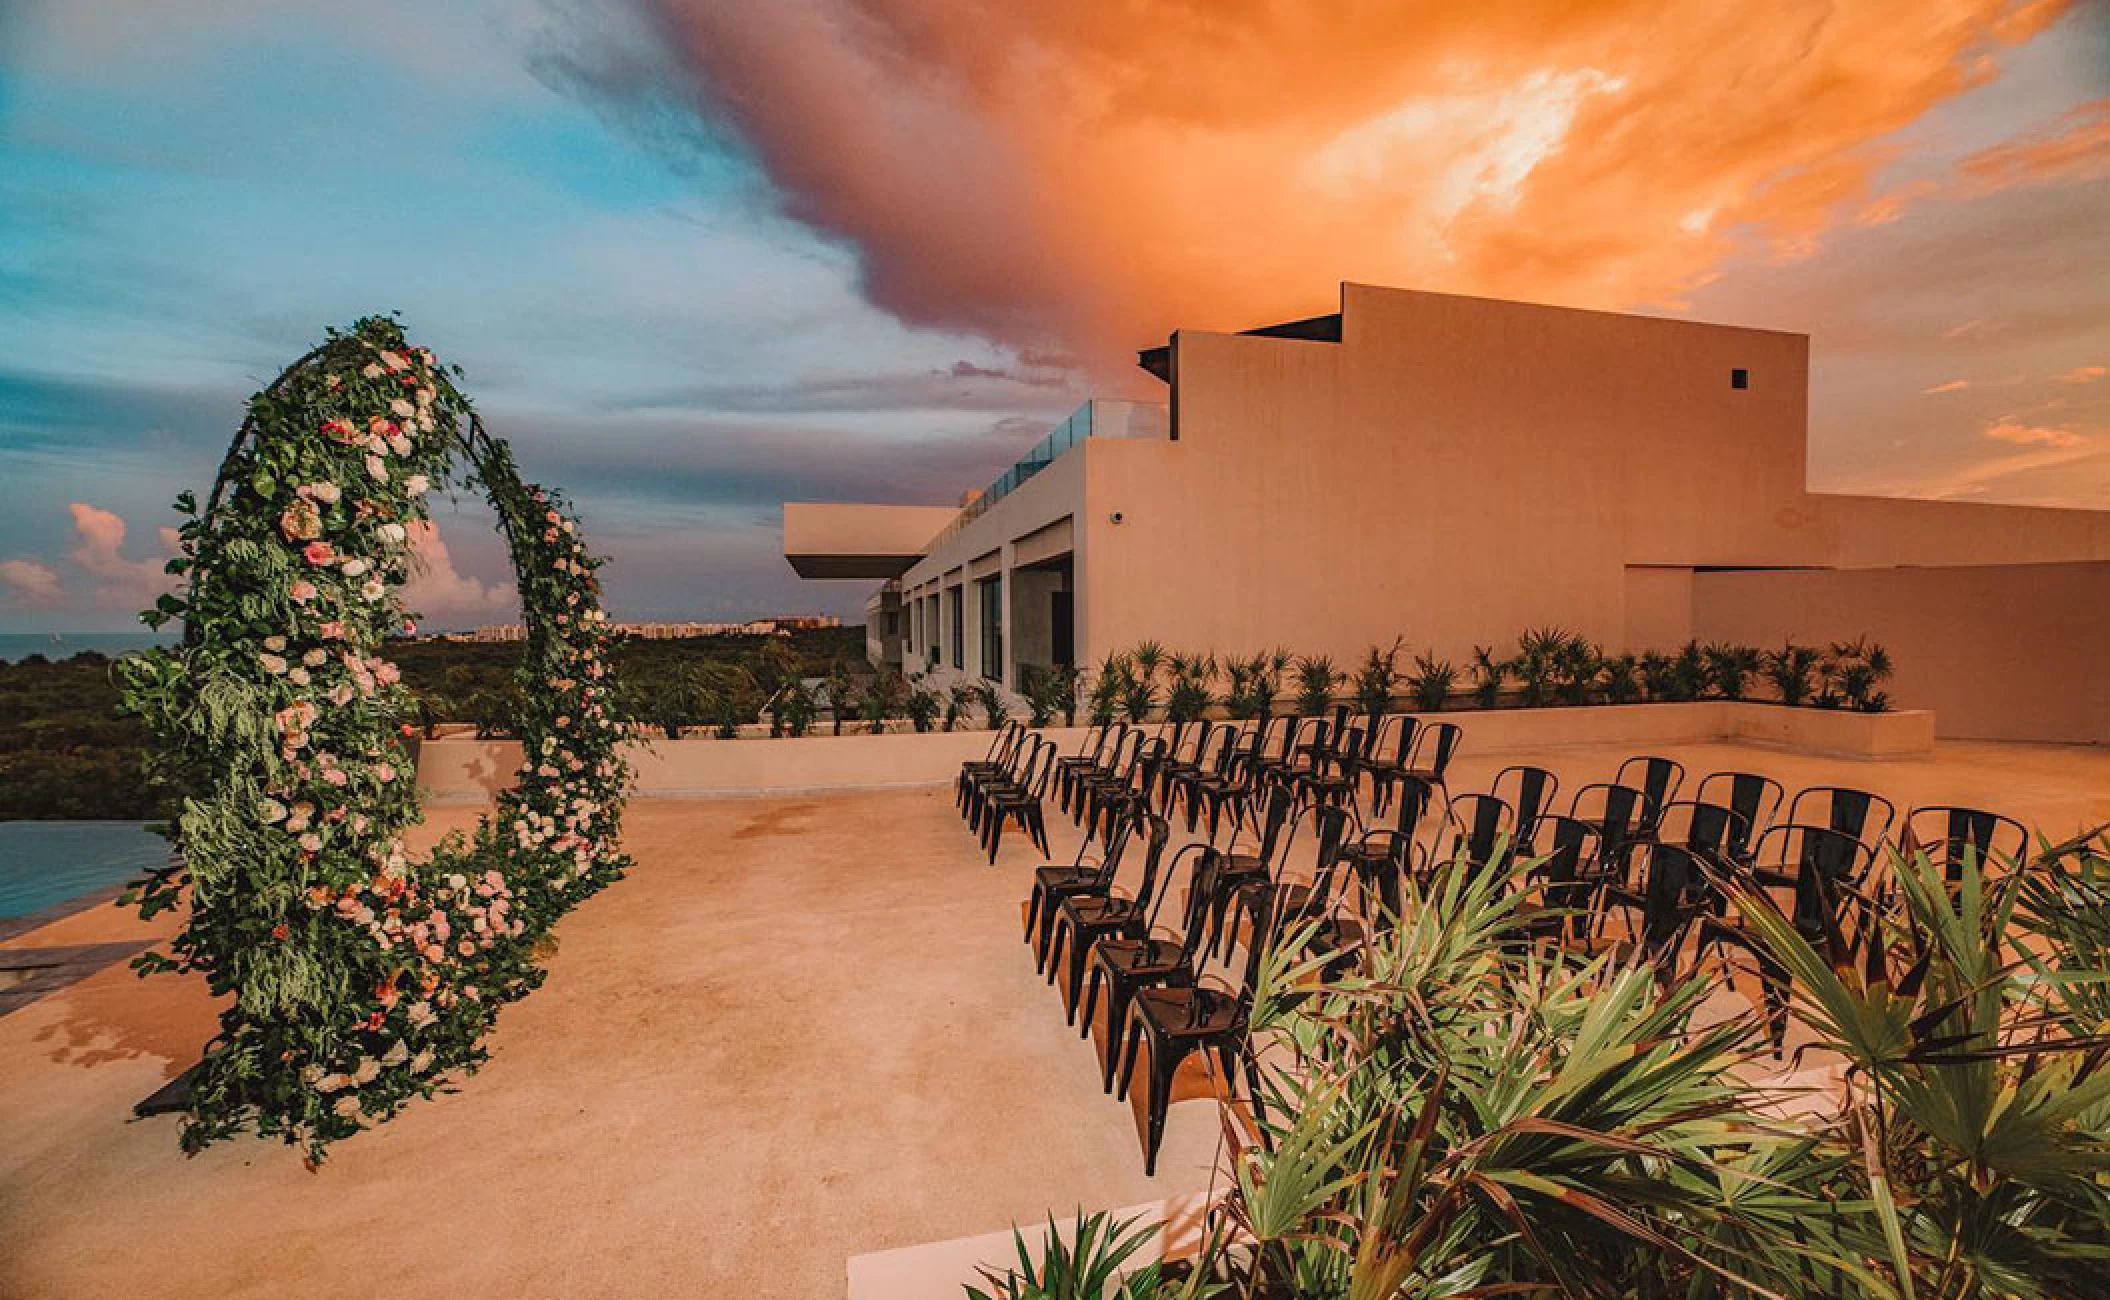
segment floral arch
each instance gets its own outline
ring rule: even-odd
[[[190,1079],[186,1150],[248,1129],[304,1147],[309,1157],[479,1065],[498,1009],[541,983],[536,954],[563,913],[623,873],[618,821],[627,784],[596,569],[561,496],[521,479],[507,444],[489,435],[447,369],[389,318],[364,318],[303,356],[254,397],[203,509],[189,492],[180,497],[182,587],[144,616],[151,625],[182,619],[181,644],[121,662],[126,703],[151,733],[150,770],[180,795],[171,862],[127,893],[145,916],[188,905],[188,915],[166,950],[136,959],[139,970],[198,972],[226,1003],[217,1033]],[[421,819],[407,739],[414,702],[383,653],[387,637],[412,627],[399,598],[430,488],[452,481],[479,487],[495,509],[510,550],[527,631],[516,732],[525,753],[517,781],[471,834],[452,834],[423,860],[407,853],[402,835]]]

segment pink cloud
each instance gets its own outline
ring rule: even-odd
[[[410,524],[410,541],[414,556],[413,575],[402,593],[406,604],[426,617],[457,621],[474,621],[517,613],[517,597],[511,588],[486,583],[459,572],[436,526],[427,520]]]
[[[2007,417],[1988,426],[1985,430],[1985,437],[2019,445],[2068,449],[2080,447],[2088,441],[2085,437],[2069,429],[2056,427],[2025,424],[2015,417]]]
[[[64,604],[65,596],[57,574],[42,562],[26,559],[0,560],[0,587],[5,587],[13,599],[12,603],[31,608],[52,608]]]
[[[120,515],[83,502],[68,504],[77,540],[68,556],[82,569],[102,581],[97,594],[99,600],[145,605],[172,587],[174,580],[162,570],[167,556],[134,561],[123,554],[128,525]],[[174,554],[178,537],[173,529],[163,528],[158,533],[165,552]]]
[[[1922,390],[1927,394],[1943,394],[1965,390],[1972,386],[1970,381],[1962,379],[1948,381]]]
[[[2082,384],[2091,383],[2110,374],[2110,367],[2099,365],[2079,367],[2055,376],[2057,382],[2068,384]]]

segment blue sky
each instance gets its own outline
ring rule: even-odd
[[[1697,315],[1811,332],[1817,349],[1811,468],[1822,487],[2110,506],[2109,386],[2074,377],[2110,363],[2110,183],[2101,164],[2110,20],[2088,10],[1998,41],[1969,29],[2006,0],[1943,0],[1945,29],[1921,6],[1844,5],[1837,50],[1782,56],[1724,7],[1749,49],[1748,144],[1695,131],[1678,170],[1620,142],[1632,130],[1680,130],[1682,71],[1723,45],[1722,23],[1696,24],[1635,55],[1633,25],[1554,31],[1515,51],[1464,23],[1422,23],[1355,95],[1336,66],[1278,33],[1213,62],[1162,38],[1107,46],[1081,0],[926,31],[908,22],[909,0],[792,0],[753,7],[680,0],[372,1],[15,0],[0,11],[0,299],[0,631],[121,629],[153,592],[172,495],[205,485],[250,393],[331,324],[389,309],[449,361],[531,475],[572,492],[609,569],[610,606],[624,619],[858,610],[863,588],[798,582],[778,554],[778,504],[786,498],[945,502],[984,482],[1091,390],[1126,383],[1118,357],[1178,324],[1223,329],[1330,306],[1336,281],[1355,279]],[[485,521],[469,506],[441,513],[444,547],[420,600],[441,624],[484,622],[507,612],[504,561]],[[1433,243],[1343,241],[1349,217],[1395,233],[1431,173],[1454,179]],[[1345,194],[1236,184],[1337,156],[1350,139],[1367,174]],[[1560,239],[1605,248],[1587,205],[1600,194],[1632,246],[1583,258]],[[985,75],[976,63],[1029,49],[1046,78]],[[1548,250],[1542,280],[1510,274],[1516,247]],[[1281,10],[1230,5],[1222,21],[1281,22]],[[1301,61],[1273,71],[1239,62],[1273,50]],[[1858,78],[1868,86],[1841,106],[1819,91]],[[1238,92],[1204,116],[1213,75]],[[1667,236],[1628,214],[1664,213]]]

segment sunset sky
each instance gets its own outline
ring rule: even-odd
[[[0,23],[0,631],[118,629],[155,591],[175,492],[205,486],[249,394],[333,323],[391,308],[448,361],[530,474],[571,491],[609,570],[611,611],[628,619],[859,609],[863,588],[799,583],[778,553],[777,505],[786,498],[944,503],[983,483],[1086,395],[1149,393],[1132,355],[1176,327],[1232,329],[1333,309],[1342,279],[1729,321],[1811,334],[1813,487],[2110,509],[2110,5],[1951,0],[1742,3],[1112,0],[969,6],[956,0],[457,0],[10,0]],[[484,519],[447,510],[416,602],[441,625],[510,616],[504,560]]]

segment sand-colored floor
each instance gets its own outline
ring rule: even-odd
[[[505,1014],[491,1065],[462,1089],[341,1146],[321,1173],[309,1174],[291,1149],[244,1139],[183,1159],[172,1119],[130,1120],[130,1106],[187,1065],[211,1029],[211,1007],[196,982],[106,969],[0,1018],[0,1297],[841,1296],[848,1256],[988,1231],[1076,1206],[1127,1206],[1202,1187],[1218,1129],[1209,1103],[1176,1105],[1158,1178],[1144,1179],[1132,1113],[1100,1095],[1091,1049],[1072,1034],[1017,938],[1018,904],[1033,857],[1020,840],[996,869],[979,860],[942,790],[915,790],[789,799],[635,803],[627,825],[636,873],[565,921],[547,987]],[[1919,761],[1855,762],[1707,744],[1670,750],[1695,770],[1743,765],[1797,786],[1826,780],[1868,786],[1904,803],[1981,802],[2060,834],[2110,818],[2110,750],[1957,744]],[[116,942],[152,931],[106,907],[9,940],[8,948]],[[1537,755],[1570,785],[1608,777],[1623,753],[1584,746]],[[1517,754],[1461,759],[1453,788],[1467,791]],[[436,830],[468,821],[469,810],[443,809]]]

